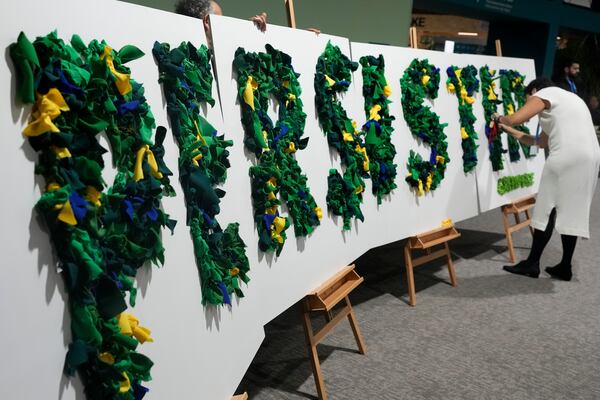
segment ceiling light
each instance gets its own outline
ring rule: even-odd
[[[461,36],[478,36],[478,33],[474,32],[458,32],[458,35]]]

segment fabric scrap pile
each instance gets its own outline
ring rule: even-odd
[[[402,104],[404,117],[412,133],[431,147],[430,160],[423,160],[419,154],[411,150],[407,166],[409,171],[406,178],[406,182],[417,191],[417,196],[422,196],[426,192],[435,190],[444,178],[446,168],[450,160],[447,150],[448,146],[444,129],[448,124],[441,124],[438,115],[432,111],[431,107],[423,104],[426,98],[437,99],[440,81],[440,70],[429,63],[427,59],[414,59],[404,73],[400,81],[402,92]]]
[[[165,226],[173,230],[175,223],[161,209],[161,196],[175,194],[169,182],[170,171],[163,162],[165,127],[157,128],[154,144],[152,140],[155,121],[144,95],[144,87],[130,77],[130,71],[124,64],[145,55],[137,47],[126,45],[117,52],[103,41],[93,40],[87,45],[75,34],[68,45],[53,32],[32,42],[22,33],[10,48],[10,54],[16,68],[18,100],[33,106],[30,124],[22,132],[39,155],[35,171],[45,179],[45,187],[36,208],[48,227],[68,293],[72,340],[66,357],[65,372],[71,375],[78,371],[89,399],[111,399],[128,400],[141,399],[148,390],[140,383],[150,380],[151,359],[136,351],[137,345],[152,341],[149,330],[127,311],[126,295],[132,308],[135,304],[136,294],[134,280],[137,270],[147,263],[162,264],[165,258],[160,233]],[[106,151],[96,139],[104,131],[109,140],[117,173],[112,187],[105,191],[103,155]]]
[[[490,69],[487,65],[480,68],[479,72],[481,81],[481,85],[483,96],[482,103],[484,111],[484,117],[486,122],[485,127],[485,133],[488,140],[488,149],[490,153],[490,159],[493,171],[499,171],[504,169],[503,154],[508,152],[503,146],[501,136],[501,132],[493,128],[492,119],[493,114],[497,112],[498,104],[502,104],[502,101],[498,100],[498,96],[496,90],[496,80],[500,78],[496,76],[496,71]]]
[[[534,173],[526,173],[521,175],[511,176],[506,176],[499,179],[497,185],[497,190],[498,194],[503,195],[509,192],[519,189],[533,186],[534,182]]]
[[[477,166],[477,141],[478,137],[474,127],[477,118],[473,115],[474,93],[479,91],[479,81],[477,77],[477,70],[474,66],[470,65],[463,68],[459,68],[455,66],[451,66],[447,68],[447,72],[448,78],[446,83],[447,89],[450,93],[454,93],[457,97],[459,102],[459,108],[460,130],[462,142],[461,143],[463,151],[463,169],[466,174],[471,171]]]
[[[234,292],[239,297],[244,297],[239,282],[248,283],[249,263],[246,254],[245,245],[239,234],[239,223],[231,223],[223,230],[216,218],[220,211],[219,203],[225,192],[216,186],[225,183],[227,176],[227,170],[230,166],[228,148],[232,146],[233,142],[224,138],[201,114],[201,105],[207,103],[214,107],[215,102],[212,96],[213,78],[210,63],[210,53],[207,47],[203,45],[197,50],[190,42],[184,42],[178,47],[171,50],[168,44],[155,42],[153,53],[158,65],[160,74],[159,81],[162,85],[167,104],[167,110],[173,133],[179,148],[179,163],[180,181],[184,192],[187,211],[187,224],[190,228],[198,268],[202,287],[202,304],[231,305],[231,296]]]
[[[525,104],[526,100],[524,80],[525,82],[525,76],[521,75],[518,71],[512,70],[502,70],[499,71],[500,79],[500,86],[502,90],[502,101],[505,115],[511,115]],[[520,155],[519,148],[522,148],[523,152],[527,158],[531,157],[530,150],[530,146],[521,144],[513,137],[508,135],[509,154],[511,162],[516,162],[520,160]],[[526,125],[520,125],[515,128],[527,134],[531,134]]]
[[[279,210],[281,204],[278,194],[285,203],[294,226],[295,237],[307,236],[319,225],[322,217],[322,210],[316,203],[307,185],[307,179],[293,154],[297,151],[305,149],[308,143],[308,138],[303,138],[306,115],[303,111],[300,86],[298,80],[299,75],[293,69],[291,57],[267,44],[265,53],[248,53],[242,48],[237,49],[233,63],[237,75],[242,124],[245,131],[245,147],[256,156],[256,164],[250,168],[254,217],[259,236],[259,249],[265,252],[275,251],[279,256],[287,237],[286,231],[291,224],[289,218],[280,215]],[[269,102],[271,94],[275,98],[279,108],[278,121],[274,124],[268,114]]]
[[[337,96],[346,92],[352,81],[352,72],[357,70],[358,64],[350,60],[338,47],[328,42],[324,52],[319,58],[317,62],[314,84],[317,114],[322,128],[326,135],[329,146],[337,151],[341,158],[341,163],[344,168],[343,177],[337,169],[330,169],[328,179],[327,204],[329,210],[335,215],[342,216],[344,230],[350,230],[350,222],[354,218],[364,222],[364,217],[361,210],[362,194],[365,188],[365,179],[369,177],[369,162],[361,133],[357,128],[356,122],[350,119]]]
[[[395,180],[397,173],[397,165],[393,162],[397,151],[391,140],[393,130],[392,123],[395,119],[389,112],[390,98],[392,91],[385,77],[385,64],[383,55],[377,57],[369,56],[359,58],[362,69],[364,106],[367,121],[362,128],[365,136],[365,147],[369,162],[369,168],[373,187],[372,188],[373,193],[377,198],[378,204],[381,204],[383,196],[390,194],[397,186]]]

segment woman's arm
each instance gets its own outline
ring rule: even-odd
[[[530,96],[524,105],[517,111],[513,114],[509,116],[501,116],[498,114],[494,114],[493,118],[498,120],[498,122],[504,125],[512,126],[516,125],[520,125],[527,121],[544,110],[544,109],[549,108],[545,101],[538,97],[534,96]]]
[[[499,128],[503,130],[508,134],[512,136],[520,142],[524,144],[529,146],[536,145],[542,148],[546,148],[548,143],[548,137],[545,132],[541,132],[538,142],[536,144],[535,136],[527,134],[514,128],[504,124],[499,124]]]

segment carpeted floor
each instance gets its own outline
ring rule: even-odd
[[[454,288],[447,284],[447,268],[439,263],[423,266],[416,270],[417,308],[407,306],[402,242],[371,250],[357,261],[357,269],[366,281],[350,296],[367,345],[367,355],[357,354],[353,334],[345,321],[318,347],[329,399],[412,399],[473,399],[600,399],[600,267],[600,197],[597,193],[592,212],[591,240],[578,242],[574,263],[574,279],[571,283],[552,280],[544,273],[537,279],[514,276],[501,270],[508,259],[499,209],[459,224],[462,237],[452,243],[459,286]],[[282,399],[317,399],[300,317],[300,307],[296,305],[267,325],[266,338],[237,392],[248,391],[251,400]],[[542,258],[542,266],[552,265],[561,259],[560,235],[555,233]],[[527,256],[531,235],[525,230],[514,235],[518,256]]]

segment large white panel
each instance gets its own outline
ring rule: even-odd
[[[128,64],[132,71],[132,78],[145,85],[147,99],[159,125],[168,126],[166,109],[158,79],[158,70],[151,52],[154,41],[168,42],[173,47],[190,40],[196,46],[206,42],[203,26],[199,20],[112,0],[59,0],[51,2],[24,0],[3,7],[0,30],[0,46],[6,50],[4,60],[0,65],[0,109],[5,117],[1,119],[0,173],[6,192],[0,199],[0,207],[4,210],[0,231],[3,255],[0,271],[0,317],[3,322],[1,337],[4,360],[0,375],[0,398],[46,398],[74,399],[81,390],[79,381],[62,378],[64,358],[70,338],[70,323],[65,292],[53,259],[48,235],[41,231],[33,209],[40,193],[33,171],[37,156],[21,134],[29,112],[14,103],[15,81],[7,48],[23,30],[31,40],[57,29],[59,36],[68,42],[72,34],[79,34],[86,43],[93,39],[103,39],[116,50],[130,43],[144,50],[146,56]],[[137,276],[140,292],[138,304],[131,312],[139,318],[142,324],[151,328],[155,342],[142,345],[138,350],[154,361],[148,399],[187,398],[230,399],[265,334],[251,302],[242,302],[241,307],[215,309],[202,307],[199,279],[188,229],[185,225],[185,209],[177,171],[178,150],[169,131],[165,143],[167,164],[175,174],[172,181],[178,196],[164,201],[163,206],[178,222],[174,237],[164,232],[165,266],[160,269],[148,267]],[[218,103],[206,116],[218,130],[224,131],[220,107]],[[224,225],[237,219],[231,212],[219,219]],[[106,167],[106,178],[113,175],[111,168]],[[248,192],[243,201],[250,202]]]

